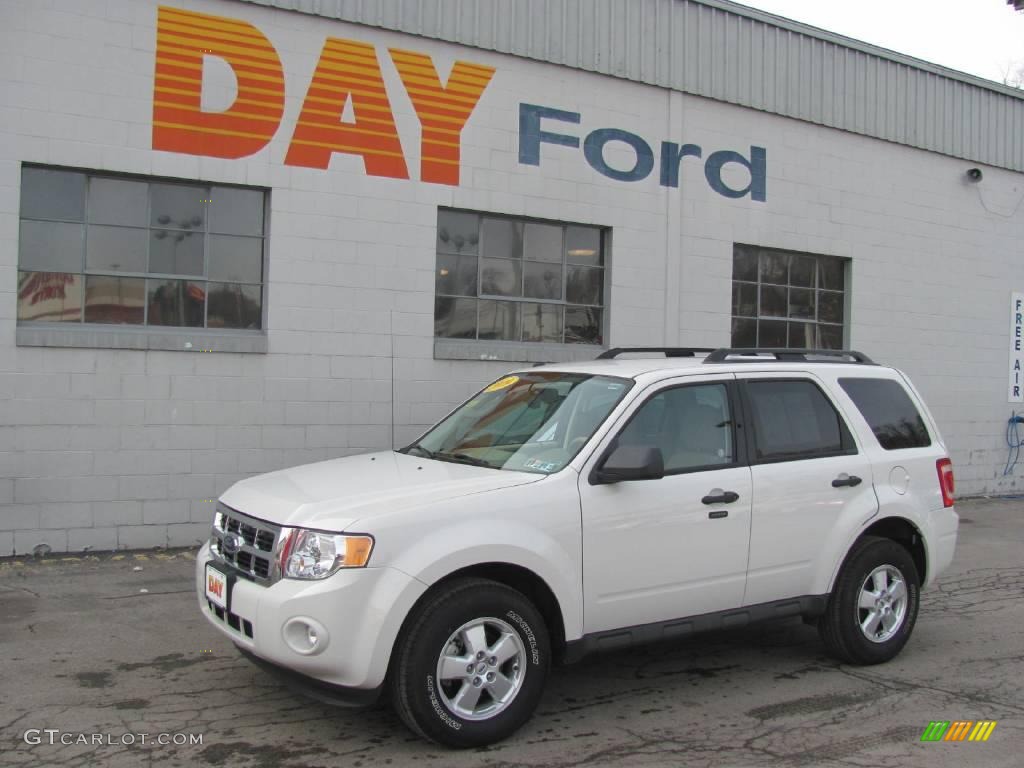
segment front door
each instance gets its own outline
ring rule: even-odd
[[[741,452],[737,450],[734,379],[699,375],[655,385],[628,410],[585,466],[579,480],[583,528],[584,632],[593,632],[657,622],[739,607],[744,593],[751,510],[751,477]],[[656,446],[662,453],[666,474],[662,479],[629,481],[612,484],[591,484],[591,471],[615,445]]]

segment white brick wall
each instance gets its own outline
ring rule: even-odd
[[[1016,215],[1024,187],[1021,175],[987,168],[983,185],[966,185],[962,161],[664,90],[432,41],[220,0],[174,2],[189,8],[249,20],[273,41],[286,69],[286,109],[281,129],[266,149],[242,161],[204,158],[150,150],[156,0],[80,0],[72,4],[8,0],[0,6],[0,554],[27,552],[42,542],[56,550],[190,544],[204,538],[214,498],[235,480],[251,473],[405,443],[484,382],[502,374],[507,364],[433,360],[432,328],[436,207],[451,206],[612,226],[611,341],[616,345],[676,343],[709,346],[728,343],[732,243],[743,242],[852,258],[852,345],[908,371],[932,406],[952,452],[962,493],[1019,492],[1019,477],[1003,478],[1007,311],[1010,290],[1024,288],[1023,219]],[[14,343],[20,165],[22,161],[272,187],[267,355],[16,347]],[[498,71],[463,133],[461,187],[418,183],[419,123],[386,54],[382,65],[412,178],[408,181],[366,177],[359,159],[336,154],[329,172],[284,166],[283,159],[319,50],[327,34],[432,54],[442,74],[455,57],[494,66]],[[612,181],[591,170],[580,151],[544,144],[540,168],[518,164],[518,106],[521,101],[580,112],[583,124],[548,126],[581,136],[600,126],[634,131],[657,151],[662,139],[748,153],[751,144],[767,147],[768,202],[725,199],[707,187],[700,160],[684,159],[678,190],[659,187],[656,174],[636,184]]]

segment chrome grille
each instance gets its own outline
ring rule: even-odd
[[[244,577],[267,584],[279,579],[275,562],[276,550],[280,539],[281,527],[243,514],[218,502],[210,542],[211,551],[217,561],[230,567]],[[230,534],[239,542],[236,551],[228,552],[223,542]]]

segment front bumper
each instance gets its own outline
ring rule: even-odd
[[[258,667],[279,680],[293,692],[333,706],[358,707],[369,707],[378,701],[383,689],[383,683],[375,688],[355,688],[333,685],[307,676],[260,658],[244,648],[239,647],[241,654]]]
[[[396,569],[384,567],[343,570],[321,581],[280,580],[267,587],[242,578],[235,579],[231,590],[229,611],[216,610],[205,597],[205,566],[213,560],[207,543],[199,551],[196,561],[196,587],[200,610],[217,630],[231,639],[243,652],[276,666],[329,685],[369,692],[379,688],[384,681],[391,652],[402,623],[415,602],[427,588],[425,584]],[[314,654],[297,652],[286,640],[284,627],[292,619],[310,619],[321,627],[322,646]]]

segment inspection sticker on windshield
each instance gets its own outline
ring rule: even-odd
[[[519,377],[514,375],[502,378],[488,386],[483,392],[495,392],[510,387],[519,381]]]
[[[526,461],[523,466],[528,469],[534,469],[541,472],[549,473],[557,467],[557,462],[544,462],[538,459],[534,458]]]

